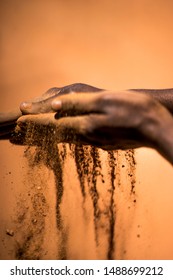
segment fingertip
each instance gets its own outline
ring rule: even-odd
[[[56,111],[61,109],[62,107],[62,101],[60,100],[53,100],[51,104],[52,108],[52,109]]]
[[[17,124],[18,125],[20,126],[21,124],[21,126],[26,123],[29,119],[29,117],[27,116],[21,116],[19,119],[18,117]]]
[[[30,102],[22,102],[20,105],[20,109],[22,112],[26,112],[30,111],[32,107],[32,103]]]

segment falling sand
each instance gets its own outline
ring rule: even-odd
[[[126,226],[132,222],[136,202],[135,191],[135,168],[136,164],[133,150],[121,151],[107,151],[88,145],[78,145],[72,144],[56,143],[54,133],[50,132],[47,128],[42,129],[41,133],[42,137],[40,141],[40,133],[30,124],[27,129],[25,137],[25,144],[27,144],[24,154],[27,166],[24,178],[25,190],[18,199],[16,207],[17,214],[15,220],[16,227],[15,232],[16,244],[15,259],[108,259],[125,258],[126,233],[121,239],[119,236],[119,228],[123,228],[123,220],[119,206],[123,201],[129,209],[129,216],[124,218],[130,222],[125,222]]]

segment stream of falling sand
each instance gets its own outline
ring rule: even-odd
[[[76,173],[76,177],[79,183],[80,191],[82,199],[81,206],[82,216],[87,226],[88,220],[93,220],[94,234],[94,241],[96,249],[96,256],[100,259],[114,259],[116,254],[116,194],[116,188],[121,188],[121,176],[122,172],[127,173],[128,183],[130,185],[129,194],[132,195],[131,199],[136,203],[135,194],[135,159],[133,150],[129,150],[124,152],[114,151],[103,151],[97,147],[69,144],[57,144],[53,136],[45,130],[42,134],[44,137],[37,147],[33,147],[37,138],[36,132],[32,133],[34,128],[31,125],[28,129],[26,137],[28,144],[24,154],[28,163],[27,176],[27,197],[21,196],[18,200],[18,217],[17,222],[19,231],[25,230],[24,236],[17,242],[16,251],[16,259],[44,259],[45,254],[43,246],[45,231],[45,221],[47,213],[49,210],[49,204],[46,197],[46,189],[49,184],[49,180],[45,180],[41,167],[44,166],[53,173],[54,179],[54,185],[56,193],[56,205],[55,210],[57,234],[58,238],[57,247],[57,259],[72,259],[68,247],[68,241],[70,234],[70,229],[61,209],[65,189],[68,193],[68,185],[64,183],[64,178],[66,171],[64,165],[71,161],[75,162]],[[88,205],[92,208],[92,217],[88,216]],[[27,207],[27,200],[30,200],[30,206]],[[89,200],[91,204],[87,204]],[[69,205],[66,205],[67,210]]]

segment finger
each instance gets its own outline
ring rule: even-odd
[[[0,125],[0,136],[6,135],[12,133],[14,131],[16,124],[9,124],[5,126],[3,126],[1,127]]]
[[[73,93],[88,92],[86,93],[93,92],[97,92],[102,91],[102,89],[88,85],[88,84],[79,83],[75,83],[70,85],[69,85],[61,88],[60,90],[60,94],[65,94],[75,92]]]
[[[11,143],[19,145],[39,146],[42,146],[43,142],[43,140],[48,133],[49,133],[51,137],[52,134],[52,130],[53,124],[49,128],[49,124],[51,120],[50,117],[45,120],[44,118],[44,125],[42,120],[41,122],[40,119],[41,117],[38,116],[44,116],[40,114],[41,115],[30,115],[24,116],[18,119],[17,124],[14,131],[13,130],[12,136],[10,140]],[[48,114],[44,115],[45,116]]]
[[[81,116],[77,118],[75,117],[68,117],[57,120],[55,118],[55,113],[50,114],[32,115],[20,117],[18,121],[17,133],[13,142],[20,142],[20,134],[23,138],[24,133],[26,133],[25,137],[25,141],[22,140],[23,143],[30,145],[41,145],[45,137],[49,137],[49,140],[59,143],[62,142],[71,143],[90,144],[90,142],[87,138],[87,134],[92,130],[91,123],[89,121],[87,116]],[[19,138],[18,136],[19,133]]]
[[[25,115],[21,117],[17,120],[17,125],[22,128],[23,128],[27,125],[31,123],[36,125],[45,126],[52,126],[50,125],[56,126],[57,123],[61,123],[61,121],[56,120],[55,115],[57,114],[54,112],[52,113],[41,114],[29,115]]]
[[[44,93],[41,97],[42,101],[43,100],[56,95],[60,92],[61,88],[56,87],[52,87],[54,88],[51,88]],[[35,101],[37,101],[36,99]]]
[[[15,109],[11,111],[6,113],[0,113],[0,127],[5,126],[8,124],[14,124],[18,118],[22,115],[21,111],[19,109]]]
[[[58,88],[53,88],[49,90],[40,98],[36,98],[33,102],[22,102],[20,105],[20,109],[23,114],[33,114],[46,113],[53,112],[51,105],[52,100],[54,99],[56,95],[60,96],[68,92],[63,91],[61,92],[62,91]]]
[[[17,123],[18,127],[24,130],[28,125],[37,127],[45,127],[52,128],[53,131],[54,129],[54,134],[56,133],[60,133],[67,132],[67,129],[72,130],[76,133],[80,134],[84,134],[85,128],[87,125],[87,119],[84,117],[80,117],[76,118],[72,117],[68,117],[59,119],[60,120],[55,119],[55,113],[50,113],[48,114],[32,115],[22,116],[22,117],[18,119]]]
[[[53,96],[46,99],[47,100],[43,100],[36,102],[22,102],[20,105],[20,110],[21,110],[23,114],[35,114],[51,112],[52,110],[51,105],[52,99],[53,101]]]
[[[20,109],[23,114],[32,114],[43,113],[47,112],[52,109],[51,108],[49,100],[50,98],[55,96],[56,95],[60,92],[60,88],[54,87],[55,88],[51,88],[47,91],[40,97],[37,97],[30,101],[22,102],[20,105]]]
[[[20,106],[20,110],[21,110],[23,114],[34,114],[50,112],[52,111],[51,104],[52,98],[53,100],[56,95],[58,96],[75,93],[85,92],[99,92],[103,90],[86,84],[79,83],[75,83],[64,87],[59,88],[55,87],[50,89],[40,97],[35,98],[33,101],[27,102],[22,102]]]
[[[69,116],[81,115],[88,114],[103,113],[103,94],[99,94],[97,95],[94,93],[89,94],[85,93],[77,93],[79,94],[70,95],[66,96],[64,95],[53,99],[51,105],[53,110],[57,112],[61,111],[61,112],[65,113]],[[58,117],[58,114],[55,116]]]
[[[41,96],[41,100],[34,100],[37,101],[41,101],[43,97],[45,99],[46,99],[50,97],[54,96],[58,94],[60,95],[67,94],[74,92],[74,93],[85,92],[97,92],[102,90],[102,89],[91,86],[86,84],[80,83],[76,83],[61,87],[55,87],[51,88],[47,91]]]

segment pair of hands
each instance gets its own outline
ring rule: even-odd
[[[75,84],[61,88],[52,88],[41,97],[36,99],[32,102],[23,102],[20,106],[20,110],[5,114],[0,114],[0,127],[1,131],[0,136],[1,139],[10,139],[11,142],[17,144],[27,144],[25,137],[28,124],[32,124],[35,130],[40,133],[40,140],[42,136],[42,128],[48,128],[51,134],[53,132],[55,141],[60,142],[65,142],[79,144],[87,144],[92,145],[106,149],[127,149],[145,146],[155,148],[169,160],[169,156],[165,155],[163,144],[158,139],[164,140],[164,133],[172,133],[173,119],[168,110],[153,98],[147,94],[140,93],[132,90],[128,91],[107,91],[83,84]],[[16,132],[11,133],[18,122]]]
[[[11,134],[16,126],[18,120],[22,115],[29,114],[33,114],[48,113],[52,112],[51,105],[51,101],[58,96],[58,97],[62,95],[73,93],[84,92],[91,92],[100,91],[100,89],[90,86],[78,83],[79,84],[75,84],[59,88],[54,87],[50,89],[45,93],[42,96],[34,98],[32,101],[28,102],[23,102],[21,103],[19,108],[14,109],[14,110],[3,113],[0,113],[0,140],[5,139],[11,139]]]

